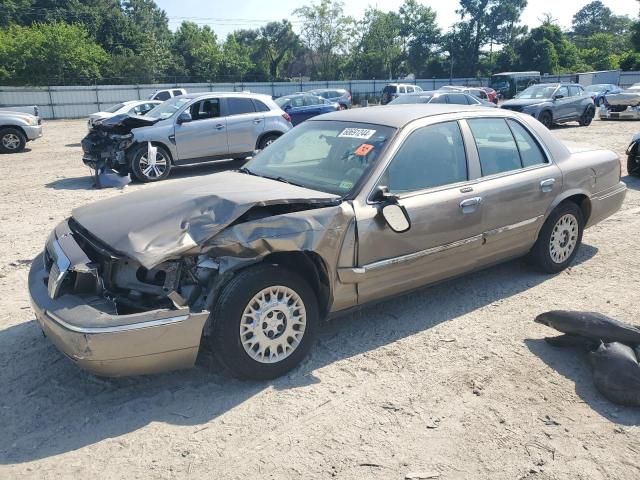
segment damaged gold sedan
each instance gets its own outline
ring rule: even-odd
[[[533,118],[508,111],[433,105],[400,105],[338,112],[317,117],[288,132],[239,170],[178,181],[116,197],[78,208],[50,234],[44,252],[34,260],[28,280],[32,303],[42,330],[60,350],[82,367],[97,374],[111,376],[145,374],[193,366],[199,349],[207,344],[233,375],[243,378],[275,378],[297,365],[308,352],[321,320],[356,307],[499,262],[528,254],[540,269],[551,274],[570,266],[580,245],[583,230],[619,210],[627,190],[620,180],[620,160],[614,152],[584,147],[567,148]]]

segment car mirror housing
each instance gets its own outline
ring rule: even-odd
[[[553,100],[561,99],[564,98],[564,95],[560,94],[557,94],[553,96]]]
[[[382,214],[388,226],[396,233],[402,233],[408,231],[411,226],[410,220],[405,208],[396,203],[390,203],[382,206]]]
[[[177,120],[178,125],[179,124],[188,123],[192,121],[192,117],[191,117],[190,113],[185,111],[180,114]]]

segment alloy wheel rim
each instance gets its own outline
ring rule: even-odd
[[[249,301],[242,315],[239,330],[241,343],[246,353],[256,362],[271,364],[279,362],[290,356],[300,345],[306,329],[306,311],[301,297],[293,290],[285,286],[271,286],[260,291]]]
[[[155,160],[148,160],[148,153],[143,154],[140,158],[140,169],[143,175],[148,178],[152,179],[161,177],[165,171],[167,167],[167,162],[165,158],[161,153],[157,152]]]
[[[20,143],[20,139],[19,138],[16,134],[12,133],[6,133],[2,138],[2,143],[5,148],[12,150],[14,150],[18,148]]]
[[[550,256],[553,262],[559,264],[565,262],[573,253],[577,244],[578,235],[579,231],[577,218],[573,215],[569,214],[564,214],[556,223],[552,231],[549,246],[549,250]]]

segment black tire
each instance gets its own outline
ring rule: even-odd
[[[553,118],[551,112],[547,111],[545,111],[541,113],[539,120],[543,125],[549,129],[551,129],[553,125]]]
[[[529,255],[529,261],[543,272],[553,274],[562,271],[572,263],[580,247],[584,228],[584,219],[581,208],[574,202],[567,201],[560,204],[550,215],[545,222]],[[568,242],[574,242],[573,249],[565,255],[560,255],[556,246],[558,242],[565,248]],[[572,231],[571,226],[566,224],[557,225],[568,216],[572,217],[576,223],[575,230]],[[552,256],[552,241],[554,244],[553,249],[556,257]]]
[[[584,127],[588,126],[592,123],[593,119],[595,116],[595,110],[592,106],[588,106],[583,113],[579,120],[579,124]]]
[[[308,353],[313,343],[319,323],[319,313],[316,295],[307,282],[297,273],[275,265],[258,265],[241,271],[223,288],[213,312],[214,326],[210,342],[212,350],[222,365],[228,369],[233,376],[242,379],[264,380],[279,377],[298,365]],[[251,357],[242,344],[240,329],[245,311],[254,297],[268,287],[282,286],[294,291],[301,300],[306,314],[306,323],[303,335],[297,347],[280,361],[265,363]],[[249,340],[255,336],[251,333],[247,333]],[[261,316],[259,323],[267,320]],[[265,328],[266,322],[257,328]],[[283,328],[287,328],[285,319]],[[258,341],[256,352],[260,348]]]
[[[148,165],[144,164],[148,150],[147,144],[139,146],[131,155],[131,170],[136,179],[144,183],[154,182],[166,179],[169,176],[171,168],[171,157],[165,148],[157,144],[157,156],[158,162],[161,158],[163,162],[162,166],[157,164],[156,168],[148,172]],[[160,175],[156,174],[160,171]]]
[[[627,158],[627,170],[629,175],[632,176],[640,177],[640,159],[637,153],[630,153]]]
[[[24,149],[27,141],[23,132],[15,128],[9,127],[0,129],[0,153],[18,153]]]
[[[262,137],[259,142],[257,146],[258,150],[262,150],[268,146],[280,137],[280,135],[279,134],[275,134],[271,133],[273,134],[268,134]]]

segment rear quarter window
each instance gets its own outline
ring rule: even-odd
[[[254,106],[256,111],[259,112],[266,112],[270,111],[269,107],[266,104],[259,100],[253,99]]]

